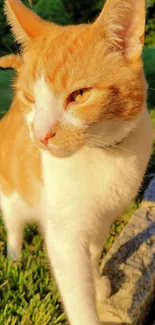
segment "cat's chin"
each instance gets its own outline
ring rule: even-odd
[[[52,155],[58,158],[67,158],[72,156],[76,153],[74,152],[76,151],[70,150],[59,148],[54,148],[49,145],[47,149]]]
[[[74,150],[63,148],[61,148],[50,143],[46,145],[44,144],[36,138],[35,137],[35,142],[38,148],[44,151],[48,151],[51,155],[56,157],[59,158],[65,158],[70,157],[74,155],[76,151]]]

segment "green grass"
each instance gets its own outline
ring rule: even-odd
[[[112,226],[110,230],[110,232],[106,243],[104,247],[103,254],[104,255],[108,252],[119,235],[124,228],[125,227],[136,210],[138,208],[139,204],[138,202],[133,202],[124,213]]]
[[[151,109],[150,112],[152,123],[154,131],[155,129],[155,110],[153,109]]]
[[[24,245],[21,259],[18,263],[14,263],[5,258],[6,246],[6,234],[2,222],[0,222],[0,252],[1,256],[0,261],[0,324],[10,325],[14,325],[18,324],[23,325],[29,325],[36,324],[34,325],[60,324],[67,324],[65,318],[59,299],[59,294],[55,282],[51,276],[49,271],[49,267],[45,251],[42,240],[35,227],[26,227]]]
[[[10,85],[11,85],[13,77],[14,74],[12,70],[0,70],[0,118],[1,118],[8,108],[11,102],[12,93]]]
[[[30,226],[25,229],[24,245],[21,260],[17,263],[13,263],[6,258],[6,233],[1,219],[0,222],[0,302],[0,325],[46,325],[50,324],[55,325],[66,325],[67,321],[61,304],[57,287],[53,278],[50,273],[46,251],[43,245],[43,240],[40,235],[39,235],[35,226]],[[0,115],[1,117],[9,106],[11,99],[10,85],[13,75],[13,71],[4,71],[0,70],[0,108],[1,106]],[[106,244],[103,253],[106,254],[124,227],[128,222],[131,216],[137,208],[138,203],[133,202],[127,211],[123,215],[112,227]],[[151,112],[151,116],[154,128],[155,128],[155,112],[152,108]],[[149,106],[155,105],[155,98],[151,98]],[[144,54],[147,58],[147,53]]]

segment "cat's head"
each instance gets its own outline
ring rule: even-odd
[[[53,155],[65,157],[72,154],[85,145],[102,146],[108,146],[124,139],[134,128],[146,101],[146,85],[141,57],[144,39],[145,21],[145,0],[107,0],[105,5],[100,15],[94,23],[75,26],[67,26],[63,27],[43,20],[17,0],[5,0],[5,7],[6,14],[16,39],[23,46],[23,58],[24,62],[16,82],[16,95],[21,102],[21,106],[31,130],[31,135],[42,148],[49,149]]]

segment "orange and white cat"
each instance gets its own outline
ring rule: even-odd
[[[94,23],[63,27],[43,20],[17,0],[5,0],[5,12],[16,39],[22,46],[22,55],[23,63],[20,67],[14,86],[15,90],[13,102],[9,111],[0,122],[0,171],[1,205],[5,224],[7,231],[8,255],[15,259],[20,256],[23,237],[23,230],[25,223],[35,221],[43,228],[49,259],[60,290],[70,323],[74,325],[100,325],[96,309],[95,299],[103,301],[110,293],[110,286],[108,279],[100,276],[98,263],[110,226],[135,196],[141,184],[151,152],[152,142],[152,130],[146,106],[147,89],[141,57],[143,47],[145,23],[145,0],[108,0],[100,15]]]

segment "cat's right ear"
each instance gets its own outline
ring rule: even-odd
[[[11,25],[13,33],[17,42],[21,44],[23,44],[28,40],[35,37],[39,36],[41,32],[45,27],[48,23],[43,20],[27,7],[20,1],[18,0],[6,0],[5,2],[4,11],[7,17],[8,23]]]
[[[103,9],[101,13],[96,21],[94,25],[97,29],[97,32],[100,33],[107,45],[107,52],[115,51],[119,51],[124,57],[128,62],[133,62],[141,57],[144,43],[145,23],[145,0],[107,0]]]

